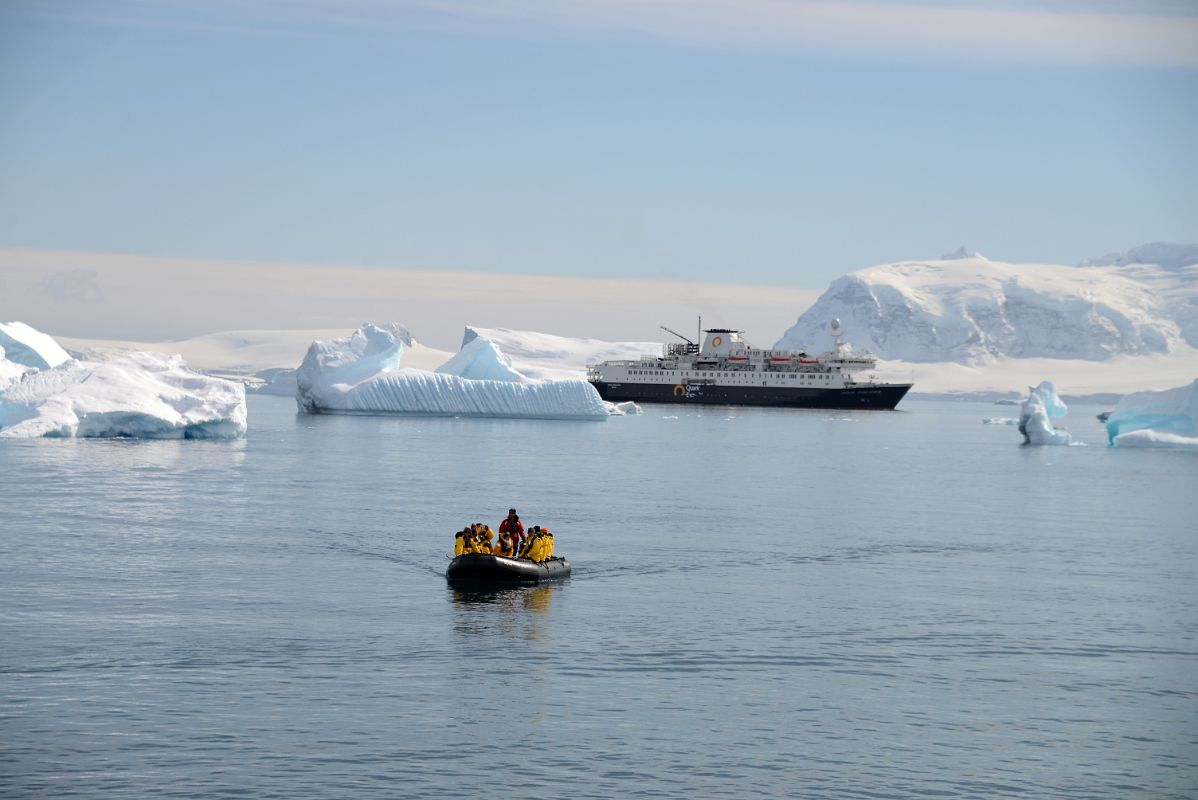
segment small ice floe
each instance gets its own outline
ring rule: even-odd
[[[642,410],[639,405],[632,401],[628,401],[615,403],[604,401],[610,415],[617,416],[629,416],[642,414]]]
[[[1039,445],[1068,445],[1073,441],[1071,436],[1067,431],[1055,429],[1051,420],[1063,418],[1067,413],[1067,407],[1056,393],[1055,386],[1052,381],[1042,381],[1037,387],[1029,387],[1029,396],[1023,401],[1018,426],[1020,432],[1024,437],[1024,444]]]
[[[997,417],[990,418],[984,418],[981,423],[988,425],[1004,425],[1013,426],[1019,424],[1019,419],[1015,418]]]

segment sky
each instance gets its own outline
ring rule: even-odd
[[[1198,242],[1198,2],[817,2],[809,0],[282,0],[93,0],[10,0],[0,5],[0,248],[65,253],[56,270],[72,272],[70,252],[161,256],[163,289],[202,279],[179,261],[341,266],[443,273],[625,279],[818,289],[845,272],[879,263],[937,256],[962,244],[1007,262],[1070,263],[1155,240]],[[0,283],[0,316],[21,317],[5,300]]]

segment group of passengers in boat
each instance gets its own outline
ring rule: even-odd
[[[499,525],[498,537],[494,544],[495,532],[485,523],[472,523],[455,534],[455,555],[474,553],[490,554],[511,558],[525,558],[540,563],[553,557],[553,536],[549,529],[541,526],[533,526],[527,533],[515,509],[510,508],[507,516]]]

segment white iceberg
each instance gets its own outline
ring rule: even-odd
[[[1055,385],[1050,381],[1043,381],[1036,387],[1029,387],[1029,396],[1023,401],[1018,426],[1020,432],[1024,437],[1024,444],[1041,445],[1069,445],[1072,441],[1071,435],[1066,431],[1057,431],[1050,420],[1064,417],[1067,413],[1067,407],[1056,394]]]
[[[55,367],[69,360],[71,356],[49,336],[21,322],[0,323],[0,346],[3,350],[3,357],[13,363],[39,369],[47,369]]]
[[[297,405],[307,413],[389,414],[560,419],[607,419],[608,411],[595,389],[584,380],[533,381],[514,369],[499,348],[485,339],[473,340],[436,372],[401,367],[405,344],[411,338],[403,327],[366,325],[344,339],[313,342],[297,374]]]
[[[1198,379],[1190,384],[1165,391],[1139,392],[1123,397],[1106,420],[1108,438],[1115,446],[1154,446],[1198,448]]]
[[[127,437],[164,439],[239,438],[246,432],[247,416],[244,388],[238,383],[202,375],[188,369],[181,357],[141,352],[99,363],[70,359],[52,368],[28,370],[16,380],[0,388],[0,438],[67,437]]]

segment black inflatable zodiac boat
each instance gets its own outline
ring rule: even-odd
[[[480,553],[469,553],[456,556],[450,563],[445,576],[452,582],[519,584],[532,584],[568,577],[571,571],[570,563],[564,558],[554,557],[540,563],[524,558],[518,559]]]

